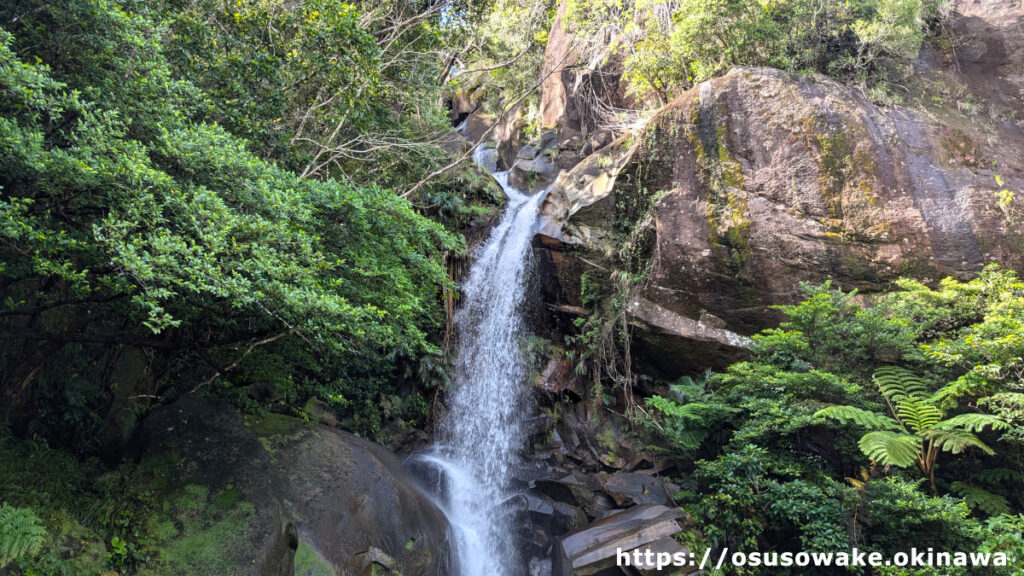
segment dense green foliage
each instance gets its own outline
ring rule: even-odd
[[[422,4],[398,1],[356,5],[338,1],[18,0],[0,5],[0,391],[12,435],[3,434],[0,498],[5,503],[2,560],[29,574],[97,573],[106,568],[134,574],[141,566],[184,574],[190,546],[219,545],[225,538],[203,533],[190,511],[155,503],[154,472],[134,486],[132,468],[112,469],[94,457],[117,462],[136,424],[153,407],[194,391],[220,395],[248,412],[278,411],[313,419],[328,411],[349,430],[386,440],[388,425],[424,424],[427,404],[422,396],[446,381],[446,359],[440,347],[454,290],[449,264],[466,253],[460,230],[491,215],[500,198],[487,176],[463,165],[425,184],[406,200],[401,193],[452,158],[440,145],[451,128],[443,106],[441,78],[455,27],[441,22],[474,18],[471,3]],[[162,547],[158,531],[135,516],[163,514],[191,535]],[[233,530],[227,517],[202,520],[203,530]]]
[[[1013,407],[1020,405],[1024,384],[1018,365],[1024,353],[1024,283],[1012,272],[991,267],[969,283],[947,279],[935,290],[914,282],[901,282],[902,290],[864,307],[851,295],[826,286],[807,288],[807,299],[799,305],[781,307],[788,320],[756,336],[754,358],[698,383],[688,378],[670,388],[670,395],[648,398],[657,432],[673,444],[681,456],[697,458],[693,489],[682,495],[712,544],[751,549],[833,550],[852,546],[892,553],[908,545],[946,550],[998,549],[1020,559],[1024,553],[1014,527],[1024,521],[1021,496],[1022,420]],[[978,574],[995,574],[992,568],[979,569]]]
[[[315,159],[317,144],[337,145],[359,135],[384,113],[381,106],[380,51],[374,38],[359,25],[359,15],[354,6],[335,2],[305,2],[295,7],[282,2],[224,2],[208,1],[185,3],[185,10],[169,5],[159,17],[167,23],[170,46],[167,57],[210,97],[207,116],[250,142],[257,155],[274,157],[299,173],[313,172],[317,166],[307,167]],[[342,127],[333,138],[324,138],[338,126]]]
[[[287,412],[304,418],[335,417],[349,430],[386,440],[388,425],[424,424],[427,404],[423,396],[445,381],[446,360],[441,347],[454,286],[448,265],[466,252],[460,230],[491,215],[500,198],[487,176],[463,165],[427,183],[406,199],[401,193],[453,157],[439,146],[450,129],[439,82],[454,29],[441,21],[474,18],[472,3],[423,4],[397,1],[358,5],[338,1],[216,0],[18,0],[0,5],[0,390],[7,427],[0,441],[0,501],[4,502],[0,561],[29,574],[82,574],[102,571],[188,573],[205,547],[222,545],[246,518],[242,508],[208,518],[174,499],[156,472],[117,463],[136,424],[153,407],[195,390],[227,398],[245,412]],[[230,568],[210,566],[207,573],[226,573]]]
[[[484,16],[477,21],[467,22],[453,34],[452,70],[449,76],[451,88],[482,100],[481,104],[494,113],[501,112],[507,105],[517,100],[525,101],[528,116],[536,112],[539,101],[537,85],[542,78],[542,66],[548,34],[554,14],[555,1],[547,0],[532,2],[518,2],[506,0],[497,0],[489,6]]]
[[[737,65],[770,66],[783,69],[816,71],[850,79],[875,80],[901,77],[921,46],[928,23],[938,19],[946,8],[942,3],[917,0],[857,0],[853,1],[781,0],[685,0],[670,2],[662,0],[638,0],[634,2],[577,0],[569,3],[568,27],[595,41],[608,33],[615,39],[607,56],[619,59],[634,94],[656,93],[663,101],[681,89],[720,74]],[[606,49],[595,43],[589,50],[598,51]]]
[[[442,322],[439,293],[448,283],[440,254],[460,248],[460,242],[385,188],[343,180],[300,178],[287,168],[312,154],[303,146],[290,147],[285,135],[298,136],[296,125],[280,129],[272,123],[312,96],[285,91],[280,101],[255,95],[280,93],[271,86],[246,84],[257,79],[292,86],[305,65],[318,69],[315,85],[348,104],[327,106],[331,115],[304,119],[307,129],[348,122],[357,131],[373,117],[373,100],[362,95],[376,73],[377,47],[345,5],[305,7],[306,12],[282,15],[279,29],[294,36],[289,44],[264,43],[239,13],[231,39],[251,44],[197,63],[182,56],[195,41],[222,44],[229,40],[172,34],[157,12],[144,3],[71,0],[62,3],[8,2],[0,11],[5,30],[0,37],[0,164],[3,297],[4,388],[11,409],[37,400],[44,404],[70,394],[74,381],[47,357],[66,354],[80,371],[103,371],[94,361],[115,362],[124,346],[144,347],[157,353],[150,370],[159,375],[143,393],[160,397],[237,374],[242,382],[263,381],[287,395],[317,395],[340,406],[362,393],[368,403],[397,356],[413,358],[434,352],[428,333]],[[255,69],[250,59],[281,65],[261,48],[287,49],[278,59],[307,59],[288,75]],[[79,386],[64,416],[101,405],[106,390]],[[345,59],[336,62],[326,49],[343,40]],[[171,28],[186,28],[196,15],[185,10]],[[249,75],[231,74],[234,65]]]
[[[18,440],[0,428],[0,497],[20,502],[21,507],[1,506],[0,516],[0,570],[6,562],[27,576],[73,576],[99,574],[111,570],[124,574],[144,574],[165,575],[230,573],[238,567],[237,557],[246,551],[253,512],[252,505],[240,498],[240,492],[229,487],[215,494],[203,486],[184,484],[180,479],[183,463],[166,456],[150,458],[139,464],[127,462],[111,469],[95,459],[78,459],[61,450],[50,448],[43,439]]]

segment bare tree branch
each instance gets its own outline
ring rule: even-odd
[[[270,337],[250,343],[243,354],[231,364],[221,370],[216,371],[212,376],[192,389],[189,393],[194,393],[213,382],[216,378],[233,369],[243,360],[256,348],[273,342],[285,336],[294,332],[294,329],[288,331],[282,332]]]
[[[450,79],[453,80],[461,76],[474,73],[497,70],[513,64],[523,57],[526,54],[534,47],[533,43],[529,43],[526,48],[510,59],[495,65],[465,70],[460,70],[450,75]]]
[[[501,114],[491,124],[470,148],[449,164],[438,169],[424,177],[408,190],[399,195],[400,198],[407,198],[413,194],[429,181],[449,171],[462,163],[472,155],[474,149],[487,139],[494,130],[504,119],[507,114],[519,103],[543,84],[548,77],[560,70],[563,63],[574,51],[577,42],[575,38],[558,62],[536,82],[527,89],[516,95],[512,102],[503,106]]]

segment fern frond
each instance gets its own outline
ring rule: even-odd
[[[23,508],[13,507],[3,503],[0,507],[0,569],[13,562],[38,553],[48,536],[47,531],[41,526],[38,518],[30,508]]]
[[[1005,468],[990,468],[977,473],[976,478],[980,481],[987,484],[999,484],[1005,482],[1024,482],[1024,475],[1016,471]]]
[[[838,420],[842,425],[849,421],[857,425],[873,430],[888,430],[900,432],[906,432],[905,428],[896,420],[883,414],[865,410],[851,406],[830,406],[816,412],[814,416]]]
[[[978,448],[990,456],[996,452],[971,432],[960,429],[942,430],[944,429],[934,429],[929,431],[925,435],[927,439],[934,440],[936,446],[943,451],[958,454],[970,447],[974,447]]]
[[[878,369],[874,374],[874,378],[881,392],[891,401],[895,401],[904,396],[928,397],[928,387],[924,381],[913,373],[902,368],[887,366]]]
[[[988,491],[980,487],[974,486],[961,481],[951,483],[950,487],[953,492],[957,494],[971,507],[982,511],[991,516],[997,516],[1011,511],[1007,499],[1002,496]]]
[[[936,405],[930,402],[928,389],[924,381],[911,372],[901,368],[893,367],[884,367],[875,372],[874,378],[882,394],[892,406],[898,419],[915,433],[919,434],[930,428],[941,420],[943,414]]]
[[[901,467],[908,467],[915,464],[921,452],[922,438],[914,435],[887,431],[876,431],[863,435],[858,444],[864,454],[876,462]]]
[[[699,429],[687,429],[678,427],[674,427],[667,430],[666,434],[673,443],[684,451],[692,452],[698,450],[707,436],[707,431]]]
[[[988,427],[994,430],[1005,430],[1013,428],[1010,424],[995,416],[987,414],[968,413],[951,417],[937,424],[935,428],[943,430],[962,429],[971,432],[980,432]]]
[[[684,420],[701,425],[704,421],[704,415],[709,407],[706,403],[696,403],[680,404],[660,396],[654,396],[647,399],[645,403],[670,417]]]
[[[646,404],[661,413],[664,418],[664,434],[677,446],[685,451],[694,451],[698,449],[707,436],[709,426],[735,410],[723,405],[698,402],[692,402],[684,404],[659,396],[654,396],[646,399]]]
[[[919,434],[941,421],[942,414],[936,407],[928,403],[922,397],[908,395],[903,397],[894,404],[899,420],[903,423],[915,433]]]

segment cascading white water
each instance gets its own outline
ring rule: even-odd
[[[455,370],[455,387],[442,437],[433,454],[421,457],[421,461],[436,469],[443,478],[440,502],[455,532],[456,555],[460,576],[507,576],[517,561],[508,514],[499,505],[509,497],[510,470],[516,462],[523,442],[521,434],[522,399],[526,370],[519,343],[524,328],[521,311],[530,267],[530,240],[533,235],[542,193],[530,196],[509,186],[507,172],[495,172],[494,150],[477,149],[473,158],[493,174],[508,196],[508,202],[501,220],[479,250],[462,289],[463,303],[455,318],[459,341],[459,352]]]

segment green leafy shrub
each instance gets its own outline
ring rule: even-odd
[[[863,491],[867,513],[871,522],[870,530],[864,530],[864,539],[874,548],[890,554],[913,547],[924,549],[931,547],[937,550],[958,551],[973,551],[978,547],[978,541],[973,533],[978,522],[970,518],[970,509],[966,504],[950,497],[933,498],[921,491],[919,487],[920,481],[908,481],[896,476],[869,482]]]
[[[257,381],[275,387],[285,406],[300,405],[312,394],[352,396],[354,411],[376,402],[394,368],[388,357],[397,351],[412,358],[437,352],[430,338],[444,320],[437,294],[452,287],[443,264],[443,253],[461,251],[464,244],[389,190],[370,184],[301,178],[278,163],[259,158],[251,149],[268,111],[230,102],[239,95],[222,94],[212,83],[217,71],[181,75],[168,55],[178,44],[164,42],[167,30],[147,3],[79,0],[58,4],[23,0],[0,6],[0,66],[0,251],[5,349],[0,361],[10,374],[4,381],[12,406],[40,406],[61,395],[55,406],[74,404],[77,430],[92,439],[99,431],[85,427],[109,399],[101,360],[127,346],[152,350],[153,396],[167,397],[213,384],[247,386]],[[351,102],[376,49],[348,8],[312,18],[317,5],[309,4],[301,14],[317,22],[290,31],[305,50],[327,58],[327,44],[342,37],[360,48],[342,51],[347,62],[309,61],[309,66],[331,65],[332,88]],[[47,417],[37,431],[54,439],[67,427]],[[207,107],[211,97],[215,109],[237,111],[238,117],[222,118]],[[79,365],[76,377],[62,382],[61,367]],[[226,130],[253,126],[249,142]],[[69,365],[50,362],[57,353],[76,356]],[[242,61],[222,64],[230,67],[261,59],[250,50]],[[335,109],[350,120],[363,112]],[[362,431],[369,432],[376,418],[369,416]]]
[[[1020,521],[1021,438],[1019,355],[1021,287],[1016,273],[991,266],[969,282],[946,279],[933,288],[905,280],[888,296],[865,299],[829,286],[807,287],[805,302],[781,308],[786,317],[780,327],[755,335],[752,359],[731,366],[700,386],[670,386],[670,394],[648,400],[681,462],[696,452],[699,457],[693,477],[680,479],[689,489],[680,495],[708,538],[703,544],[767,550],[858,547],[887,554],[910,549],[1020,552],[1019,536],[1013,531]],[[1014,574],[1013,568],[926,569],[919,574]],[[706,427],[709,405],[722,407]],[[715,441],[697,442],[710,431]],[[903,467],[925,477],[916,481]]]
[[[775,550],[833,550],[846,547],[848,540],[849,507],[852,500],[852,490],[836,482],[795,478],[801,473],[760,447],[748,445],[723,454],[715,460],[698,462],[697,477],[702,494],[692,497],[693,502],[685,506],[696,517],[711,545],[751,550],[769,548]],[[734,574],[760,573],[751,569],[736,568]]]

